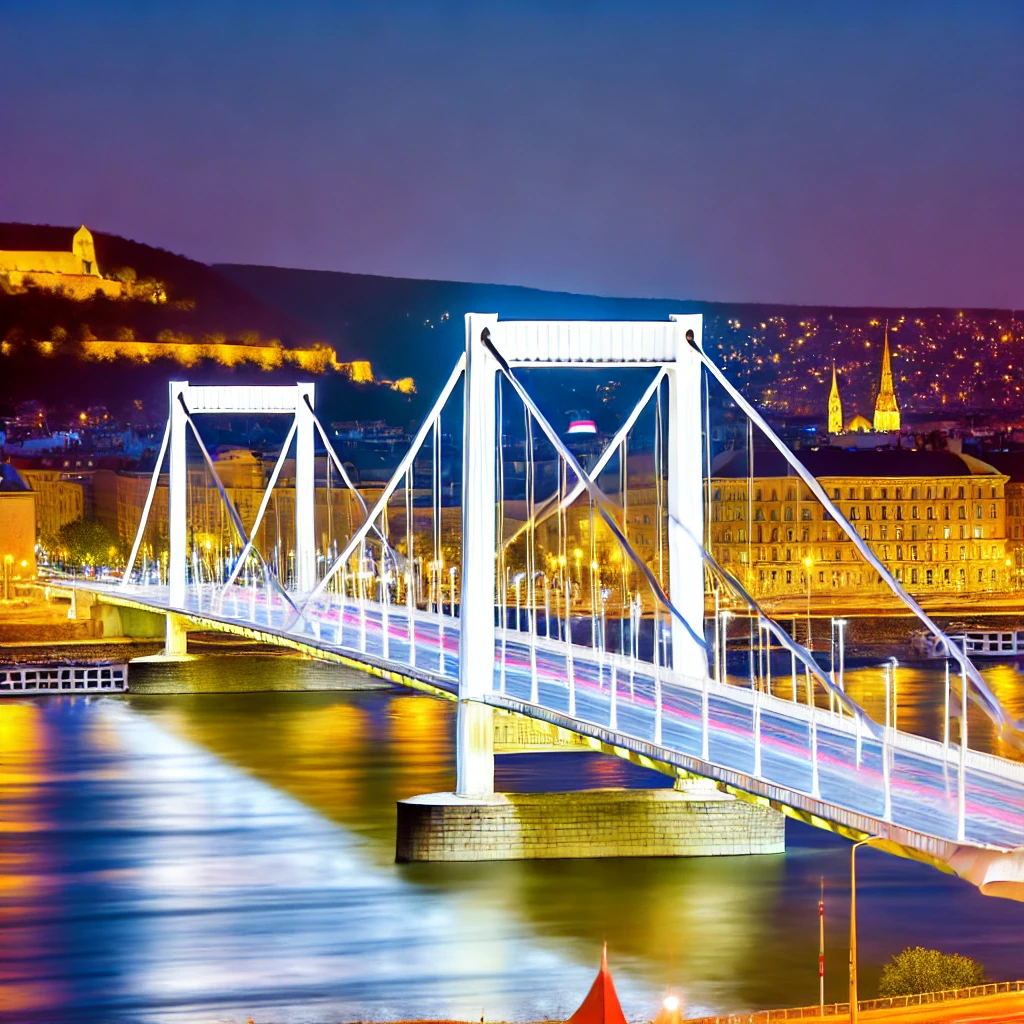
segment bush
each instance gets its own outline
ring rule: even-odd
[[[892,958],[883,968],[879,984],[879,996],[883,998],[971,987],[985,983],[984,966],[969,957],[958,954],[947,954],[918,946],[914,948],[907,948]]]

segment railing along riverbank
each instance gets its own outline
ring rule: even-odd
[[[986,997],[1000,994],[1024,992],[1024,980],[998,983],[992,983],[966,988],[858,1001],[859,1013],[875,1010],[895,1009]],[[686,1019],[680,1024],[770,1024],[770,1022],[825,1017],[848,1016],[850,1003],[826,1004],[823,1009],[818,1005],[729,1014]]]

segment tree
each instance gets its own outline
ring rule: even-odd
[[[985,983],[984,966],[969,957],[958,954],[948,954],[918,946],[913,948],[906,948],[883,967],[879,985],[879,994],[882,998],[971,987]]]
[[[79,518],[62,526],[55,537],[46,541],[53,558],[64,565],[76,568],[84,566],[115,566],[123,561],[122,546],[117,536],[104,524],[94,519]]]

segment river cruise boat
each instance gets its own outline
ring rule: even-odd
[[[22,696],[60,692],[65,693],[125,692],[128,688],[128,664],[109,662],[72,663],[34,663],[26,662],[17,664],[0,664],[0,697],[10,695]]]
[[[1024,630],[1001,630],[971,626],[952,625],[946,628],[945,632],[951,639],[964,644],[966,654],[971,658],[1012,658],[1024,656]],[[912,645],[915,654],[928,658],[943,658],[947,656],[943,642],[926,631],[920,631],[915,635]]]

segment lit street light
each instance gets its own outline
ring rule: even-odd
[[[858,848],[876,841],[880,841],[883,837],[875,836],[855,842],[851,850],[851,881],[850,926],[849,979],[849,1016],[850,1024],[857,1024],[859,1011],[858,1001],[856,911],[856,890],[855,857]]]

